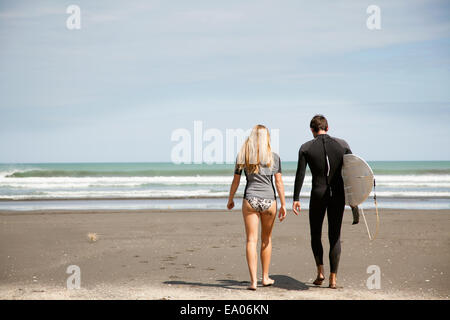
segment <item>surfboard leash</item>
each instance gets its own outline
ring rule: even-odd
[[[368,235],[370,241],[372,241],[376,239],[379,232],[379,221],[380,223],[378,209],[377,203],[376,190],[375,191],[376,186],[375,177],[374,179],[374,201],[376,213],[376,228],[375,233],[372,237],[366,218],[365,217],[364,211],[362,207],[360,208],[364,221],[365,225]]]
[[[376,180],[374,177],[374,201],[376,213],[376,230],[374,236],[371,240],[375,240],[379,232],[379,228],[380,222],[378,209],[376,193]]]

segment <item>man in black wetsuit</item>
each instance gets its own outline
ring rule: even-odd
[[[310,126],[314,139],[303,144],[299,150],[298,163],[294,187],[293,206],[294,213],[298,216],[300,209],[299,195],[303,184],[307,163],[312,173],[312,187],[310,200],[309,213],[311,244],[317,268],[318,274],[314,284],[321,285],[324,279],[323,258],[323,249],[321,241],[322,226],[325,214],[327,211],[328,225],[328,236],[330,244],[329,258],[330,262],[330,279],[329,288],[336,289],[336,278],[341,250],[340,241],[340,233],[345,204],[344,186],[341,172],[344,154],[351,154],[350,148],[344,140],[332,137],[327,134],[328,126],[326,118],[321,115],[317,115],[310,121]]]

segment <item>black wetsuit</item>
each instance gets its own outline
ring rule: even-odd
[[[301,188],[303,184],[307,163],[312,173],[312,187],[310,200],[309,213],[311,240],[311,244],[316,263],[316,265],[323,265],[323,249],[321,241],[322,226],[326,210],[328,221],[328,234],[330,245],[329,260],[330,258],[330,272],[337,273],[339,262],[341,249],[340,242],[340,233],[345,204],[344,186],[341,172],[343,161],[343,155],[351,153],[350,147],[344,140],[332,137],[327,134],[321,134],[314,139],[305,143],[300,147],[294,190],[294,201],[298,201]]]

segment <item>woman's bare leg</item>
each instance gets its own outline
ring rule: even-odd
[[[250,284],[249,289],[256,289],[257,285],[257,248],[258,234],[259,218],[260,214],[251,207],[247,200],[244,199],[243,202],[242,209],[245,226],[246,234],[246,255],[250,276]]]
[[[277,206],[275,200],[272,206],[268,210],[261,213],[261,249],[262,275],[262,284],[266,286],[274,283],[274,280],[269,278],[269,270],[271,258],[272,248],[272,244],[271,237],[275,219],[276,215]]]

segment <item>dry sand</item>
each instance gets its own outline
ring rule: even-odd
[[[0,299],[450,299],[450,211],[416,211],[382,210],[380,236],[373,242],[369,241],[363,223],[351,226],[351,212],[346,212],[342,232],[342,251],[337,290],[327,289],[325,280],[323,288],[311,284],[315,275],[314,262],[310,247],[307,211],[297,218],[290,211],[287,219],[281,223],[277,221],[273,234],[273,250],[271,276],[277,281],[274,287],[260,288],[255,292],[246,290],[248,273],[245,257],[245,239],[242,219],[240,211],[94,211],[0,212],[0,260]],[[81,289],[73,290],[66,289],[67,268],[72,264],[81,268]],[[378,265],[381,271],[381,288],[369,290],[366,285],[369,265]],[[328,247],[325,222],[323,235],[325,267],[328,271]],[[373,229],[375,218],[369,210],[366,214]],[[92,238],[88,239],[88,233],[96,233],[96,239]]]

